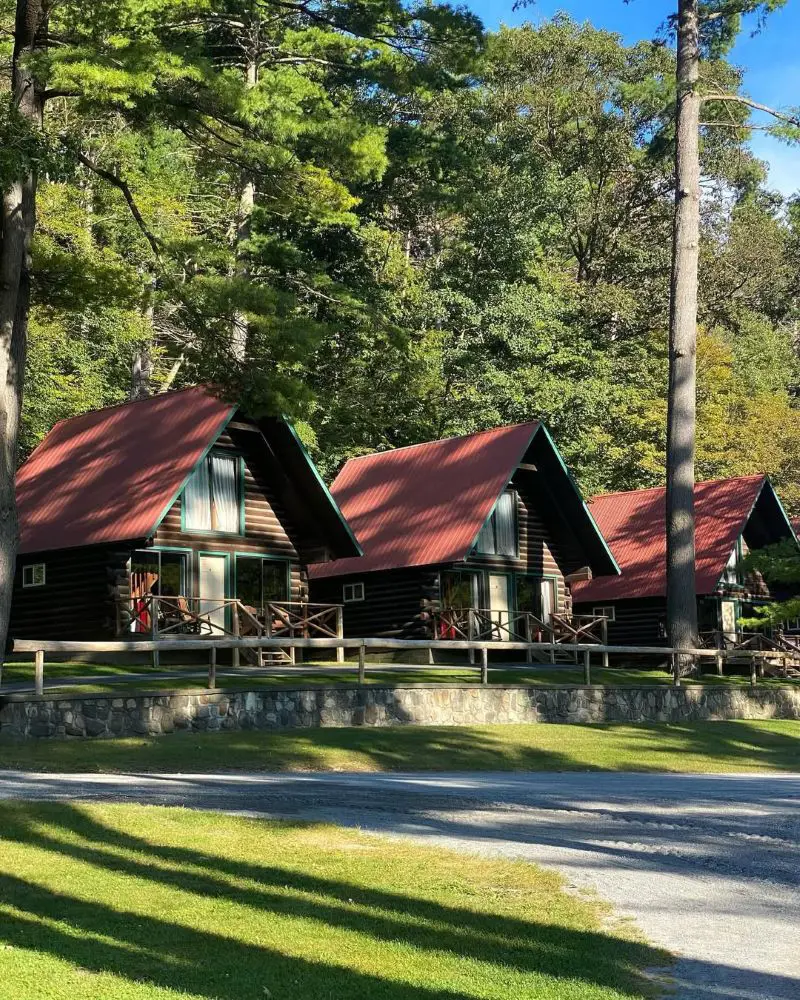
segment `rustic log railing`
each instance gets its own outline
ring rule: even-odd
[[[554,648],[550,650],[550,662],[555,663],[555,651],[559,645],[573,647],[579,641],[606,644],[608,639],[608,620],[605,616],[552,614],[545,620],[528,611],[502,611],[487,609],[461,608],[446,608],[434,614],[434,636],[438,639],[452,640],[456,639],[475,640],[494,639],[508,641],[519,641],[542,648],[548,644]],[[533,649],[528,649],[529,661],[533,659]],[[608,666],[607,653],[603,659],[603,666]]]
[[[488,684],[489,669],[488,652],[509,649],[526,652],[532,644],[505,640],[413,640],[358,638],[237,637],[216,635],[209,638],[186,639],[181,647],[191,651],[206,650],[209,655],[208,687],[215,688],[218,650],[242,651],[262,648],[277,649],[289,645],[294,649],[335,649],[342,661],[345,649],[356,650],[358,664],[358,684],[365,683],[366,655],[368,650],[459,649],[478,654],[481,683]],[[800,663],[799,651],[734,650],[700,648],[640,647],[600,645],[592,644],[575,644],[574,649],[583,658],[584,684],[591,685],[591,655],[621,654],[646,655],[669,658],[674,686],[680,687],[682,680],[679,663],[686,658],[697,660],[713,657],[717,660],[746,656],[750,661],[750,681],[752,686],[757,686],[759,662],[769,658]],[[14,653],[34,653],[34,689],[37,696],[43,696],[45,654],[152,652],[155,659],[160,651],[175,648],[174,639],[147,640],[83,641],[19,639],[12,644]],[[562,643],[536,644],[540,648],[563,648]],[[293,665],[289,670],[302,674],[305,668]],[[314,673],[324,672],[325,668],[314,666]],[[328,670],[341,671],[343,667],[335,667]],[[506,665],[499,665],[499,669],[507,669]]]
[[[268,603],[260,608],[247,605],[238,599],[215,599],[149,594],[127,602],[127,614],[120,615],[121,631],[147,635],[154,641],[166,637],[182,640],[182,648],[186,648],[186,637],[210,639],[219,636],[239,637],[243,636],[301,638],[343,638],[342,606],[285,601]],[[238,666],[240,648],[232,646],[234,665]],[[288,659],[294,663],[294,646],[289,646]],[[158,649],[152,651],[154,665],[158,665]],[[261,661],[262,653],[259,646],[253,654]]]

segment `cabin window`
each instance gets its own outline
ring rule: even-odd
[[[285,560],[248,556],[236,556],[236,596],[245,606],[260,609],[271,603],[285,603],[289,600],[290,588],[290,564]]]
[[[365,590],[363,582],[357,582],[343,585],[343,603],[350,603],[365,601]]]
[[[517,557],[518,552],[517,537],[517,493],[512,490],[507,490],[500,496],[492,513],[481,530],[476,545],[476,551],[481,554]]]
[[[241,513],[240,461],[238,456],[211,452],[196,468],[185,488],[183,509],[184,513],[183,526],[185,530],[237,533],[242,532]]]
[[[739,581],[739,544],[737,543],[730,555],[725,567],[722,577],[723,584],[737,584]]]
[[[23,566],[22,573],[22,584],[23,588],[27,588],[44,586],[46,582],[46,574],[45,563],[37,563]]]
[[[551,615],[557,611],[557,594],[556,581],[550,577],[541,577],[530,575],[521,575],[516,577],[516,606],[518,611],[531,613],[542,622],[549,623]]]
[[[593,607],[592,611],[593,617],[603,617],[611,621],[615,621],[615,606],[599,606],[597,607]]]
[[[130,571],[131,596],[134,600],[143,598],[150,594],[169,597],[184,597],[188,595],[188,553],[149,549],[134,551],[131,558]]]
[[[447,571],[441,573],[441,603],[444,608],[461,609],[478,608],[478,574],[464,571]]]

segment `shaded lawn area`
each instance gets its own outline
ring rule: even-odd
[[[46,691],[52,693],[99,694],[139,691],[162,691],[205,687],[206,668],[198,664],[156,668],[146,665],[126,665],[71,663],[47,663],[45,669]],[[358,679],[356,664],[345,664],[345,672],[314,672],[314,664],[310,662],[293,675],[290,671],[279,675],[226,675],[224,666],[219,666],[217,684],[223,690],[258,690],[264,688],[356,684]],[[451,684],[480,683],[480,671],[476,668],[437,666],[421,667],[389,670],[366,670],[366,684],[399,686],[418,683]],[[491,667],[489,677],[490,685],[541,686],[559,684],[584,684],[583,667],[538,665],[520,669],[507,669],[500,664]],[[591,683],[610,686],[629,685],[670,685],[672,677],[662,669],[606,668],[592,666]],[[3,684],[24,683],[33,684],[33,665],[29,663],[12,663],[4,665]],[[728,674],[723,677],[708,673],[698,678],[686,678],[683,683],[750,685],[750,674]],[[799,679],[767,678],[758,681],[770,686],[800,683]],[[86,683],[73,683],[63,686],[52,684],[53,680],[87,678]],[[141,678],[124,680],[131,673],[140,674]],[[168,673],[173,674],[168,678],[147,676]],[[104,680],[111,676],[115,678],[112,683]]]
[[[317,770],[396,771],[443,771],[572,770],[693,772],[800,771],[800,721],[733,721],[665,724],[559,725],[555,724],[493,725],[469,727],[364,727],[178,734],[103,740],[0,742],[0,767],[52,771],[156,771],[179,772]]]
[[[59,1000],[81,996],[99,1000],[163,1000],[180,997],[213,1000],[509,1000],[631,1000],[649,995],[652,986],[639,972],[668,963],[668,955],[639,941],[599,905],[564,893],[560,878],[526,863],[479,859],[322,825],[257,820],[153,806],[3,803],[0,808],[0,977],[4,996],[38,1000]]]

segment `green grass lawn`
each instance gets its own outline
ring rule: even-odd
[[[48,681],[82,677],[99,679],[76,685],[48,686],[49,693],[98,694],[139,690],[156,691],[205,687],[205,669],[199,665],[169,666],[156,670],[147,665],[126,666],[69,662],[46,664],[45,676]],[[343,673],[313,672],[314,664],[306,664],[301,673],[266,676],[226,676],[222,666],[217,680],[220,688],[233,690],[312,685],[351,685],[357,682],[356,666],[350,663],[351,670]],[[418,683],[480,683],[479,669],[460,666],[437,666],[385,671],[367,670],[366,683],[398,685]],[[490,684],[520,685],[584,684],[583,667],[538,665],[522,670],[505,669],[499,663],[490,669]],[[592,667],[592,683],[607,685],[644,684],[669,685],[672,677],[663,670],[631,668],[605,668]],[[3,683],[33,682],[33,664],[13,662],[4,666]],[[749,675],[731,674],[721,677],[708,673],[699,678],[687,678],[685,683],[749,685]],[[130,672],[145,675],[144,679],[106,683],[99,678],[113,676],[122,678]],[[779,678],[764,678],[758,682],[770,685],[799,683]],[[175,671],[169,679],[148,679],[146,675]]]
[[[180,771],[197,772],[227,770],[279,771],[284,770],[598,770],[695,772],[800,771],[800,722],[778,721],[689,722],[681,725],[654,724],[564,725],[547,724],[452,727],[331,728],[300,730],[219,733],[182,733],[159,737],[88,741],[32,741],[0,744],[1,767],[58,771]]]
[[[327,826],[255,820],[177,809],[145,806],[4,803],[0,807],[0,993],[21,1000],[162,1000],[193,997],[208,1000],[490,1000],[632,1000],[651,994],[653,982],[640,972],[668,964],[670,956],[640,941],[598,903],[563,892],[560,878],[526,863],[471,858]]]

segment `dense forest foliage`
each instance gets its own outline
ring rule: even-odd
[[[27,453],[56,419],[144,392],[205,380],[229,386],[253,409],[286,412],[295,419],[328,476],[350,455],[514,421],[544,419],[586,493],[651,485],[664,480],[675,56],[669,46],[648,41],[627,47],[616,35],[564,18],[485,35],[475,17],[444,6],[422,5],[415,11],[389,0],[364,4],[248,3],[163,2],[100,4],[104,15],[69,4],[54,10],[52,32],[69,40],[48,50],[47,148],[42,153],[24,418],[24,449]],[[790,510],[800,511],[800,364],[797,347],[800,268],[800,202],[787,201],[767,187],[765,167],[748,150],[745,108],[709,104],[706,113],[721,125],[703,128],[703,199],[699,366],[698,479],[768,471]],[[737,70],[719,59],[708,67],[727,87],[737,89]]]

